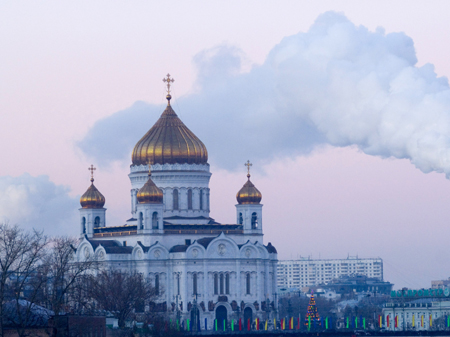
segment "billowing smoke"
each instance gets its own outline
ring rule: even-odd
[[[383,29],[372,32],[362,26],[356,26],[340,13],[328,12],[319,17],[307,32],[285,38],[271,50],[263,65],[256,65],[248,72],[242,72],[242,52],[231,46],[220,46],[200,53],[193,59],[198,71],[195,92],[174,102],[174,108],[186,124],[207,146],[212,162],[226,168],[233,168],[249,158],[265,161],[280,157],[309,153],[316,145],[326,143],[336,146],[354,145],[367,154],[385,157],[407,158],[423,172],[438,171],[450,176],[450,92],[447,78],[437,78],[432,65],[418,66],[412,39],[402,33],[385,33]],[[117,160],[129,160],[132,147],[162,113],[163,107],[141,103],[97,122],[79,146],[89,155],[93,155],[105,165]]]
[[[28,174],[24,174],[18,177],[4,176],[0,177],[0,221],[12,224],[17,224],[21,227],[29,230],[33,228],[40,230],[44,230],[44,233],[51,236],[56,235],[74,235],[78,234],[78,217],[77,208],[79,208],[78,198],[68,196],[69,188],[55,184],[49,180],[48,176],[43,176],[33,177]]]

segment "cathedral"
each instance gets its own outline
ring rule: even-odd
[[[143,273],[152,282],[158,296],[149,303],[149,309],[165,315],[173,319],[189,319],[207,323],[209,329],[213,328],[215,318],[220,326],[232,319],[271,319],[276,315],[277,251],[273,245],[263,243],[262,195],[250,179],[250,161],[246,164],[248,169],[247,180],[237,193],[236,224],[221,224],[210,217],[210,195],[209,182],[211,177],[207,149],[203,143],[179,118],[171,106],[170,83],[174,81],[167,74],[167,106],[158,120],[133,148],[129,177],[131,182],[131,217],[124,225],[108,226],[106,220],[105,198],[95,186],[93,176],[90,186],[80,199],[80,230],[81,240],[76,251],[76,258],[80,261],[93,256],[107,267]]]

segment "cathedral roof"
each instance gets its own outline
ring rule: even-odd
[[[91,185],[81,197],[80,199],[80,203],[82,207],[82,208],[93,209],[103,208],[103,207],[105,203],[105,198],[98,190],[93,184],[94,180],[95,179],[91,178]]]
[[[247,181],[239,191],[236,196],[236,198],[239,204],[259,204],[262,198],[262,194],[261,193],[254,185],[250,180],[250,174],[247,175],[248,180]]]
[[[206,147],[196,135],[186,127],[186,126],[179,118],[170,105],[171,94],[167,95],[168,105],[158,120],[148,132],[138,141],[133,150],[132,155],[132,165],[161,164],[182,164],[186,163],[191,164],[206,164],[208,159],[208,155]]]

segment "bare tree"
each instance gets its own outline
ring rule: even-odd
[[[101,309],[109,311],[114,314],[118,320],[118,324],[121,328],[125,327],[125,321],[130,318],[136,306],[143,302],[147,303],[156,297],[156,292],[148,280],[144,278],[142,274],[134,272],[126,272],[115,270],[105,270],[100,272],[96,275],[91,277],[89,285],[90,292],[90,296],[98,305]]]
[[[10,300],[14,301],[17,315],[12,322],[14,322],[20,336],[24,334],[24,328],[29,320],[35,300],[37,299],[45,280],[42,268],[48,242],[47,237],[41,232],[34,230],[31,232],[25,232],[16,225],[12,226],[4,223],[0,225],[0,332],[2,337],[5,317],[4,312],[3,313],[5,301]],[[26,299],[26,301],[19,302],[20,299]]]
[[[79,289],[76,289],[87,272],[96,270],[96,261],[94,256],[80,262],[75,261],[75,251],[76,239],[68,237],[58,237],[51,240],[51,248],[48,253],[45,262],[48,280],[47,285],[47,296],[50,309],[54,311],[56,316],[63,312],[67,312],[70,306],[69,302],[75,298],[72,295]],[[74,306],[79,303],[70,303]]]

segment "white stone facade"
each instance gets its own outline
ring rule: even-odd
[[[152,165],[152,180],[164,192],[164,202],[160,204],[138,204],[136,197],[137,192],[149,178],[147,165],[133,166],[129,175],[131,182],[131,217],[124,226],[111,227],[106,225],[104,209],[80,209],[80,216],[90,219],[97,213],[103,214],[99,226],[89,225],[81,229],[82,240],[77,249],[77,258],[81,260],[94,255],[108,267],[140,272],[147,276],[159,291],[159,298],[151,304],[152,308],[172,318],[192,318],[192,311],[198,310],[202,328],[207,317],[210,329],[216,317],[219,321],[243,318],[271,318],[276,315],[277,255],[276,249],[270,244],[264,246],[262,226],[262,204],[236,205],[236,217],[242,223],[230,224],[219,224],[209,217],[209,180],[211,175],[208,165],[187,164],[177,165]],[[174,200],[174,191],[178,191],[178,205]]]
[[[442,328],[446,327],[446,319],[450,314],[450,301],[437,301],[433,302],[429,301],[424,303],[410,302],[412,303],[387,303],[385,308],[382,311],[384,322],[384,327],[389,330],[395,331],[410,330],[430,330],[434,327],[440,326]],[[398,321],[397,328],[395,325],[395,320],[396,316]],[[389,315],[389,328],[387,325],[387,318]]]

